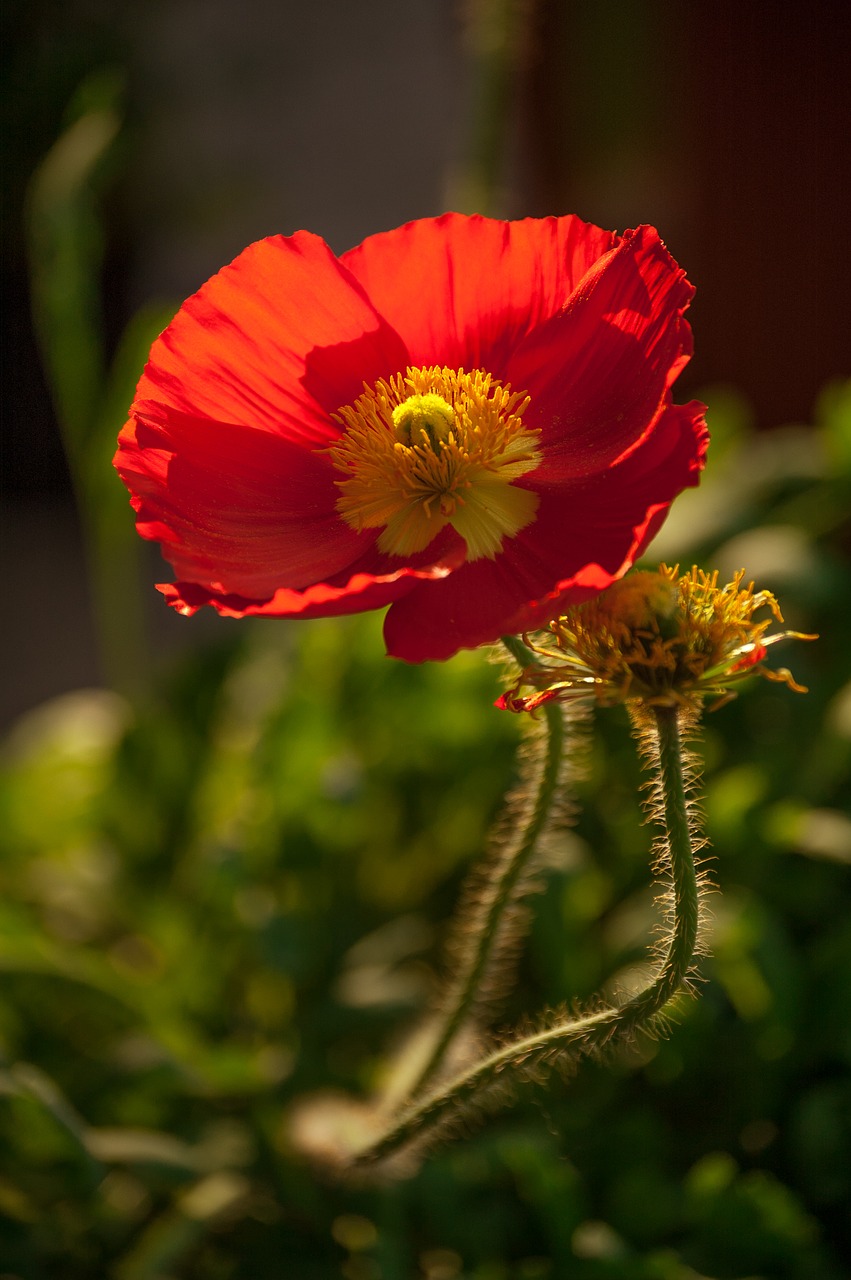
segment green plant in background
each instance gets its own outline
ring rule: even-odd
[[[120,427],[147,350],[174,310],[153,303],[145,307],[129,322],[110,363],[106,358],[101,312],[101,277],[104,243],[100,201],[114,173],[120,148],[122,84],[116,72],[93,73],[80,88],[68,112],[68,125],[35,173],[29,191],[26,219],[34,322],[82,522],[101,657],[108,682],[125,691],[141,689],[148,664],[139,583],[139,545],[126,526],[126,501],[109,468],[116,430]]]

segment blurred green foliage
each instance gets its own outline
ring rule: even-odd
[[[851,1178],[851,939],[849,905],[851,739],[849,510],[851,495],[851,387],[826,390],[814,425],[755,436],[735,395],[710,393],[715,446],[702,488],[679,499],[653,555],[731,573],[741,566],[780,597],[788,625],[822,638],[772,655],[811,688],[806,697],[756,679],[737,701],[706,717],[704,802],[717,894],[705,986],[664,1041],[539,1085],[398,1184],[353,1187],[324,1180],[294,1152],[287,1118],[298,1101],[324,1088],[365,1096],[378,1078],[386,1052],[423,1009],[442,963],[441,944],[458,890],[510,781],[519,721],[493,708],[499,672],[477,652],[438,666],[408,667],[383,657],[378,616],[308,623],[233,623],[214,646],[187,658],[142,700],[102,690],[74,693],[33,711],[12,730],[4,753],[0,914],[0,1272],[24,1280],[280,1280],[409,1280],[697,1280],[701,1278],[841,1280]],[[621,710],[597,712],[578,825],[554,842],[515,989],[505,998],[504,1025],[545,1006],[623,983],[643,960],[654,917],[636,757]]]
[[[140,546],[131,522],[126,519],[126,495],[110,466],[117,436],[151,343],[173,315],[175,308],[156,302],[141,309],[126,326],[111,361],[106,358],[101,290],[105,246],[101,204],[103,193],[120,169],[123,77],[117,70],[91,72],[79,87],[66,113],[65,127],[36,170],[28,188],[25,217],[33,322],[72,480],[84,538],[101,661],[110,683],[125,692],[136,692],[143,684],[147,663],[139,574]]]

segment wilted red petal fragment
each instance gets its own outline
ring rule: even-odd
[[[669,389],[691,353],[691,334],[683,315],[693,291],[651,227],[617,236],[572,217],[506,222],[449,214],[374,236],[337,260],[322,240],[305,232],[253,244],[187,302],[154,345],[119,443],[116,465],[130,491],[141,535],[159,542],[181,581],[160,589],[185,614],[209,603],[226,616],[314,617],[391,606],[385,626],[389,652],[410,662],[443,657],[540,623],[567,604],[602,590],[626,571],[648,543],[678,492],[698,481],[707,441],[702,405],[673,406]]]

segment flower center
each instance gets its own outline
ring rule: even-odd
[[[377,544],[382,553],[406,557],[425,549],[445,526],[450,524],[466,543],[468,560],[496,557],[504,541],[535,520],[538,496],[513,482],[540,465],[539,431],[524,427],[521,419],[530,399],[512,391],[485,372],[415,367],[365,390],[357,400],[334,415],[345,431],[328,451],[334,467],[346,477],[336,481],[341,495],[336,504],[340,516],[355,529],[382,528]]]

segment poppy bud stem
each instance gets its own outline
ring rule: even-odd
[[[696,712],[686,707],[640,707],[633,715],[640,749],[655,771],[650,812],[664,832],[657,845],[658,868],[670,888],[670,925],[660,966],[651,984],[618,1006],[607,1005],[581,1017],[557,1020],[541,1030],[505,1044],[426,1095],[415,1098],[398,1111],[383,1135],[355,1157],[354,1165],[365,1166],[389,1156],[415,1140],[431,1137],[446,1122],[455,1119],[467,1104],[487,1106],[506,1084],[539,1076],[541,1067],[551,1063],[569,1067],[619,1041],[632,1039],[637,1032],[659,1033],[660,1016],[675,996],[688,987],[699,939],[700,907],[703,878],[697,873],[694,857],[695,839],[694,818],[688,802],[691,773],[686,773],[681,734],[694,727]],[[422,1089],[438,1063],[430,1073],[421,1075],[418,1088]],[[441,1042],[445,1052],[448,1036]]]
[[[440,1071],[454,1038],[483,999],[483,988],[507,944],[516,939],[518,918],[506,914],[524,893],[531,891],[528,874],[537,846],[551,819],[555,801],[559,793],[565,755],[565,711],[558,703],[544,707],[545,729],[533,724],[528,777],[522,781],[519,797],[519,810],[515,817],[509,812],[509,827],[502,840],[497,840],[494,857],[469,911],[462,911],[458,933],[456,975],[445,998],[436,1036],[428,1056],[407,1093],[409,1100],[417,1097]],[[504,637],[503,644],[523,668],[536,658],[517,637]]]

